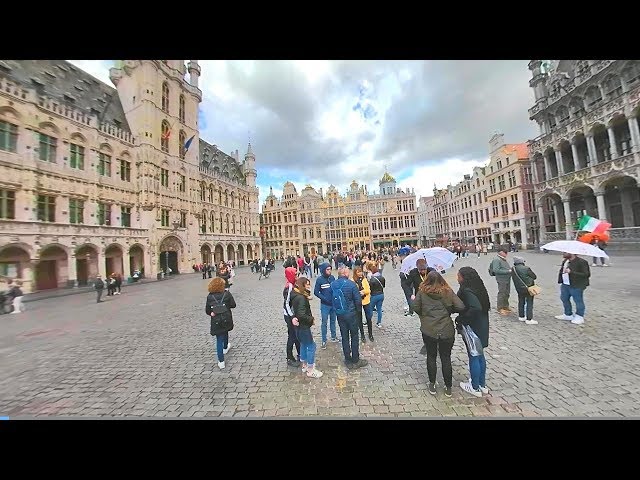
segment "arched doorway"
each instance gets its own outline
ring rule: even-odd
[[[96,246],[89,244],[84,244],[76,249],[75,257],[76,265],[76,271],[78,286],[85,286],[89,284],[89,281],[97,276],[99,272],[98,257],[98,249]]]
[[[545,172],[547,180],[549,179],[558,177],[558,167],[555,152],[551,147],[548,147],[544,154],[544,158]],[[546,170],[548,166],[548,171]]]
[[[591,166],[600,163],[605,162],[611,159],[610,145],[608,133],[605,126],[601,124],[598,124],[593,127],[591,131],[595,148],[595,152],[596,158],[591,161]]]
[[[240,244],[238,247],[238,265],[243,265],[245,264],[244,257],[244,249],[243,245]]]
[[[591,187],[584,185],[572,189],[568,192],[570,207],[571,217],[570,221],[574,226],[577,220],[577,219],[584,215],[588,215],[597,218],[598,216],[596,199],[593,191]]]
[[[230,243],[227,247],[227,260],[232,262],[235,261],[235,249],[233,245],[231,244]]]
[[[250,244],[246,246],[247,252],[247,259],[249,259],[249,260],[254,258],[253,250],[251,245]]]
[[[260,248],[259,244],[254,244],[253,253],[254,251],[254,257],[256,257],[261,258],[263,254],[260,249]],[[281,250],[281,256],[283,256],[284,251],[283,253]]]
[[[544,221],[544,225],[541,226],[541,231],[549,233],[552,232],[558,232],[562,231],[565,224],[563,204],[561,197],[557,194],[554,193],[545,195],[540,199],[543,207]]]
[[[181,241],[175,236],[171,235],[164,238],[160,246],[159,271],[163,271],[167,274],[179,274],[179,260],[181,257],[183,248]]]
[[[130,276],[133,276],[133,273],[137,270],[141,272],[144,276],[144,250],[142,246],[138,244],[132,245],[129,250],[130,266],[130,272],[128,272]]]
[[[214,255],[215,263],[218,264],[223,261],[224,261],[224,249],[222,245],[218,244],[215,248]]]
[[[640,190],[637,182],[635,178],[628,176],[621,176],[607,181],[602,185],[604,188],[604,197],[607,220],[611,223],[612,228],[635,227],[640,226]]]
[[[123,275],[123,251],[121,247],[116,244],[112,244],[107,247],[105,251],[105,261],[106,275],[109,276],[113,273],[119,274]]]
[[[558,146],[560,151],[562,160],[562,166],[564,174],[570,173],[575,171],[575,167],[574,162],[573,153],[571,145],[568,141],[564,140]]]
[[[211,264],[211,249],[209,245],[208,244],[204,244],[201,248],[201,262],[204,264]]]
[[[30,281],[29,269],[30,255],[27,248],[17,244],[8,244],[0,250],[0,276],[12,279],[19,279],[27,281]]]
[[[51,245],[43,248],[40,253],[38,262],[35,269],[35,281],[37,290],[41,290],[54,289],[66,285],[66,281],[68,276],[68,256],[66,251],[59,245]]]
[[[623,115],[616,115],[609,123],[610,128],[613,130],[615,142],[615,150],[618,156],[627,155],[631,153],[631,134],[627,118]]]

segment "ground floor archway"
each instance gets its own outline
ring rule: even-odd
[[[222,245],[218,244],[217,246],[216,244],[214,255],[215,259],[215,263],[218,264],[224,261],[224,249]]]
[[[160,245],[159,266],[158,271],[163,271],[167,274],[180,274],[179,266],[183,251],[183,245],[179,238],[171,234],[163,239]]]
[[[231,244],[230,243],[227,247],[227,261],[235,261],[235,249],[233,245]]]
[[[210,247],[208,244],[204,244],[201,248],[201,262],[204,264],[211,264],[212,256]]]
[[[122,275],[124,273],[123,262],[123,250],[121,246],[116,244],[110,244],[105,250],[105,265],[107,277],[113,274],[118,274]]]
[[[237,257],[237,261],[239,266],[244,265],[245,263],[244,252],[244,248],[242,244],[240,244],[239,246],[238,244]]]
[[[604,190],[605,218],[611,223],[612,228],[635,227],[640,226],[640,190],[636,179],[629,176],[620,176],[607,181],[602,186]]]
[[[135,271],[140,271],[144,276],[144,250],[142,246],[138,244],[134,244],[136,245],[131,246],[129,250],[130,270],[129,275],[132,276]]]
[[[541,226],[542,231],[547,232],[558,232],[563,231],[566,223],[565,220],[563,204],[561,197],[555,193],[551,193],[541,197],[540,201],[543,209],[543,223]]]
[[[9,244],[0,249],[0,276],[12,279],[19,279],[25,281],[31,281],[30,257],[29,248],[18,244]]]
[[[65,286],[68,276],[68,255],[66,250],[58,245],[50,245],[43,248],[40,253],[38,262],[36,264],[34,273],[36,290],[44,290],[53,289]]]
[[[97,246],[90,244],[84,244],[76,249],[75,255],[76,269],[76,277],[78,286],[87,286],[91,280],[95,278],[99,273],[99,268],[98,259],[99,251]]]
[[[246,248],[247,248],[247,259],[250,260],[254,258],[254,254],[253,249],[250,243]]]

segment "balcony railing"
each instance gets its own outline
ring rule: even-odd
[[[33,221],[5,220],[0,220],[0,231],[15,236],[30,235],[66,236],[89,237],[137,237],[135,238],[147,237],[149,233],[148,229],[128,227],[97,225],[89,225]]]

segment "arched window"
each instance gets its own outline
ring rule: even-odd
[[[219,230],[221,234],[223,231],[223,215],[221,211],[219,220],[220,224],[220,227]]]
[[[229,206],[229,197],[228,190],[225,190],[225,206]]]
[[[236,232],[236,219],[235,214],[232,218],[232,233],[235,234]]]
[[[229,214],[226,214],[226,220],[225,229],[225,233],[229,234],[229,225],[230,221]]]
[[[179,154],[181,159],[184,159],[186,154],[184,146],[185,146],[186,136],[184,131],[180,130],[179,135]]]
[[[609,98],[607,99],[612,99],[622,94],[622,85],[620,77],[614,75],[610,75],[603,83],[603,87],[605,94]]]
[[[601,91],[596,85],[590,87],[587,91],[585,96],[588,107],[595,107],[601,102],[602,98]]]
[[[573,116],[577,118],[583,115],[585,110],[584,109],[584,102],[581,98],[577,97],[576,97],[571,100],[570,105],[570,110]]]
[[[567,123],[569,120],[569,110],[564,106],[560,106],[556,112],[556,116],[558,119],[558,121],[561,125]]]
[[[636,85],[640,82],[640,62],[636,61],[632,61],[626,65],[622,72],[622,75],[629,88],[630,88]]]
[[[222,191],[220,188],[219,193],[219,205],[222,205]]]
[[[233,192],[231,192],[231,208],[235,208],[235,193]]]
[[[169,87],[168,82],[164,81],[162,85],[162,100],[161,107],[164,112],[169,113]]]
[[[214,202],[214,189],[213,185],[210,185],[209,188],[209,192],[208,199],[209,197],[209,202],[212,203]]]
[[[169,123],[165,120],[162,121],[161,130],[161,150],[164,152],[168,153],[169,151],[169,146],[170,128]]]
[[[213,211],[210,214],[210,229],[211,233],[214,233],[215,231],[215,215]]]
[[[203,234],[206,233],[207,223],[207,214],[206,210],[203,210],[202,215],[201,231]]]
[[[184,124],[185,122],[185,99],[183,94],[181,94],[179,98],[179,118],[180,122]]]
[[[203,182],[200,187],[200,197],[201,201],[205,201],[205,196],[206,184]]]

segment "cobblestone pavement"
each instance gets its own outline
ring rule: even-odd
[[[640,309],[640,284],[635,273],[640,267],[640,257],[614,258],[612,268],[592,268],[592,285],[586,292],[586,323],[580,327],[552,317],[562,312],[556,279],[560,256],[553,254],[522,253],[537,274],[544,291],[535,304],[536,327],[519,323],[517,316],[501,317],[492,312],[490,346],[486,351],[490,394],[477,399],[461,391],[457,383],[468,378],[467,361],[461,339],[457,336],[453,354],[454,376],[453,398],[445,398],[440,387],[436,397],[428,394],[425,357],[418,354],[421,344],[417,318],[402,316],[404,300],[396,272],[388,265],[384,273],[388,283],[384,305],[384,330],[375,329],[375,343],[366,343],[362,355],[371,365],[351,372],[344,368],[340,344],[330,343],[327,350],[318,349],[318,366],[326,374],[320,379],[310,379],[285,363],[286,328],[281,315],[283,272],[280,266],[271,278],[260,281],[246,269],[239,271],[232,290],[238,302],[226,370],[218,370],[213,339],[209,334],[209,322],[203,311],[206,282],[197,275],[184,275],[176,280],[141,285],[96,305],[94,293],[31,302],[24,314],[0,316],[0,416],[21,417],[63,416],[154,417],[395,416],[403,417],[566,416],[611,417],[636,416],[640,411],[640,331],[637,320]],[[478,268],[495,303],[496,284],[486,272],[492,255],[458,260],[455,266],[469,265]],[[456,290],[455,267],[446,276]],[[313,328],[316,341],[320,346],[319,325]],[[512,289],[511,304],[515,308],[518,299]],[[313,312],[319,311],[317,298],[312,303]]]

